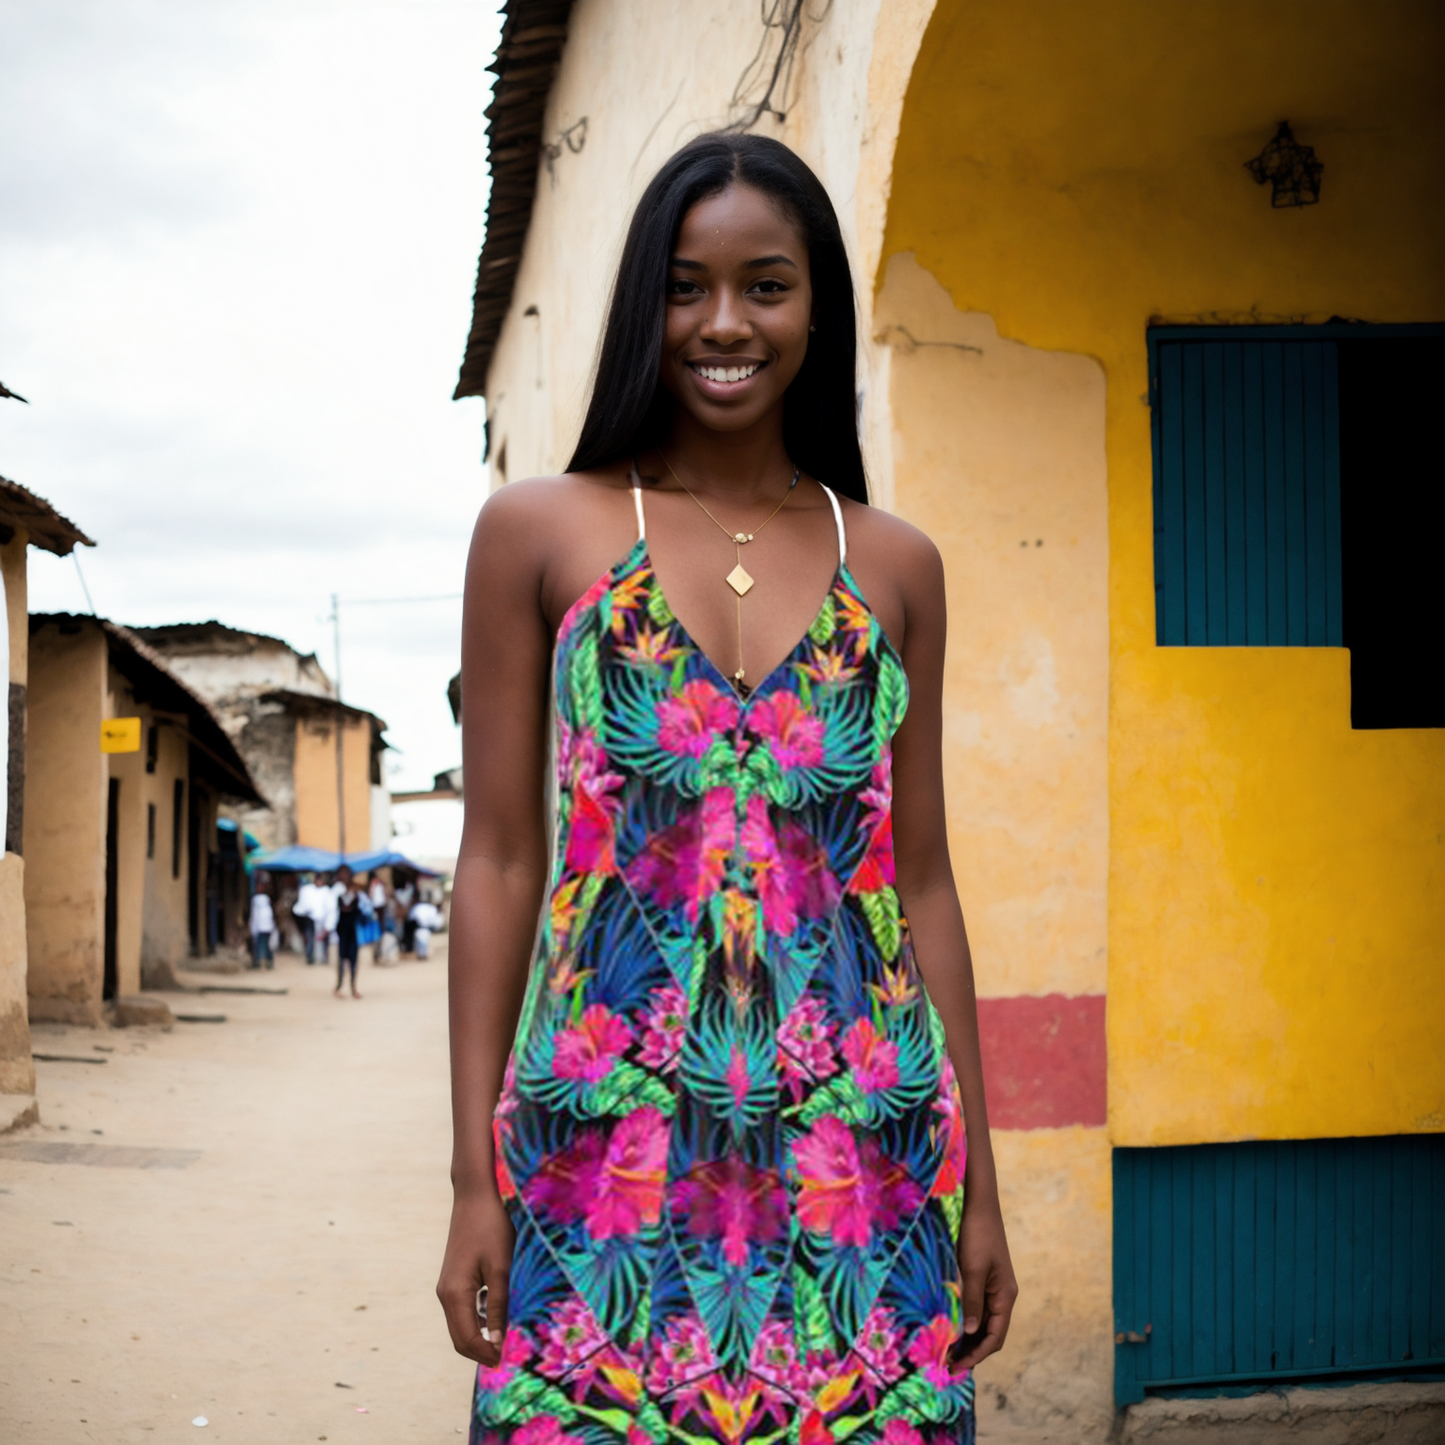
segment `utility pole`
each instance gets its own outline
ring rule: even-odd
[[[346,851],[344,781],[343,736],[345,721],[342,699],[341,651],[339,605],[338,594],[333,593],[331,597],[335,666],[335,689],[337,708],[335,742],[338,819],[338,853],[344,857]]]

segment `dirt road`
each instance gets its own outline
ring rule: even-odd
[[[165,996],[177,1013],[226,1015],[225,1023],[177,1022],[172,1032],[39,1027],[35,1052],[106,1060],[103,1064],[38,1061],[41,1123],[0,1140],[0,1438],[15,1445],[63,1445],[86,1441],[374,1442],[395,1445],[458,1440],[466,1423],[472,1368],[452,1352],[433,1288],[447,1221],[449,1139],[444,953],[430,962],[361,971],[361,1002],[333,999],[331,973],[284,958],[275,973],[187,976],[194,983],[288,988],[284,996],[214,993]]]

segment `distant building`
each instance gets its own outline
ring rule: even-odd
[[[35,1073],[31,1053],[27,998],[27,920],[25,898],[24,819],[29,641],[27,621],[27,547],[38,546],[58,556],[68,555],[76,544],[94,545],[88,537],[41,498],[13,482],[0,478],[0,607],[6,624],[0,631],[0,673],[8,682],[4,709],[0,713],[0,893],[0,1131],[34,1116]]]
[[[380,773],[386,723],[368,711],[337,702],[334,685],[313,654],[302,654],[281,639],[210,621],[133,629],[166,660],[168,666],[213,707],[265,796],[265,803],[231,809],[235,821],[268,851],[295,845],[354,852],[391,845],[390,800]],[[337,725],[341,731],[338,763]]]
[[[216,830],[221,801],[258,805],[264,800],[215,713],[140,638],[121,625],[91,616],[32,614],[29,619],[28,743],[24,777],[25,909],[27,918],[29,1018],[96,1025],[106,1000],[170,981],[172,968],[222,947],[239,949],[245,940],[240,922],[248,889],[234,837]]]

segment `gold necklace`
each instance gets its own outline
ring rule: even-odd
[[[665,464],[676,482],[694,501],[708,518],[734,543],[737,563],[724,579],[736,595],[737,617],[737,649],[738,665],[732,679],[739,691],[747,691],[743,655],[742,598],[754,585],[754,579],[745,569],[741,560],[741,547],[753,540],[783,507],[796,486],[800,475],[800,469],[796,467],[783,498],[763,522],[750,532],[732,531],[719,521],[692,490],[680,478],[665,455],[658,450]]]

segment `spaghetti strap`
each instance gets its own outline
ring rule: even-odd
[[[640,477],[634,462],[630,477],[638,530],[638,541],[645,540],[645,519],[640,481]]]
[[[831,504],[835,519],[838,537],[839,555],[839,563],[840,569],[846,562],[847,548],[845,527],[841,507],[835,494],[826,484],[820,483],[828,497]]]

